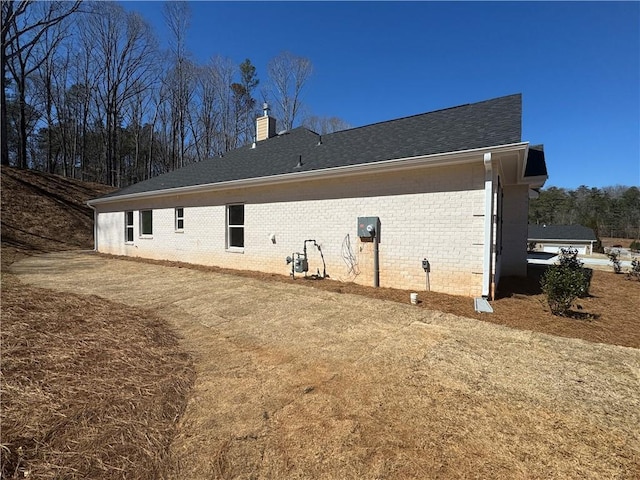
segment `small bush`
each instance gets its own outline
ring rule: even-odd
[[[630,245],[630,250],[634,251],[635,252],[640,252],[640,240],[634,240]]]
[[[619,260],[620,255],[620,251],[615,249],[612,249],[607,255],[609,259],[612,264],[614,271],[614,273],[619,274],[622,272],[622,265],[620,259]]]
[[[592,274],[592,270],[583,268],[583,263],[578,258],[578,251],[575,249],[561,249],[561,252],[559,256],[559,265],[564,268],[581,272],[583,276],[583,279],[580,283],[578,296],[581,298],[587,297],[589,291]]]
[[[544,274],[541,281],[541,285],[543,292],[547,298],[547,302],[553,314],[556,315],[565,316],[569,310],[574,300],[578,297],[585,297],[588,293],[590,280],[590,276],[587,275],[582,263],[577,259],[577,250],[565,249],[561,249],[560,259],[558,263],[549,267]]]
[[[636,258],[634,258],[631,262],[631,268],[627,273],[627,278],[631,280],[633,280],[640,281],[640,259]]]

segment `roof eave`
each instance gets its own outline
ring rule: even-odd
[[[100,198],[90,200],[86,203],[90,206],[140,199],[144,199],[231,189],[264,186],[319,179],[326,179],[372,173],[386,173],[420,168],[455,165],[478,162],[482,162],[484,153],[489,152],[496,154],[524,150],[528,147],[528,142],[520,142],[510,144],[491,146],[459,151],[449,152],[373,162],[300,172],[289,173],[263,177],[259,177],[188,186]]]
[[[542,175],[538,176],[527,176],[523,177],[523,183],[525,183],[529,185],[531,189],[535,189],[542,188],[547,180],[548,179],[548,175]]]

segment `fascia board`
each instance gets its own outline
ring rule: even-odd
[[[172,188],[90,200],[86,203],[90,206],[139,199],[143,199],[195,193],[209,192],[241,188],[275,185],[295,182],[342,177],[375,173],[387,173],[420,168],[455,165],[478,162],[482,162],[484,153],[489,152],[493,154],[522,150],[528,146],[528,141],[510,144],[493,146],[467,150],[411,157],[360,164],[336,167],[325,169],[268,176]]]
[[[521,183],[523,184],[527,184],[532,188],[540,188],[544,185],[548,178],[548,175],[541,175],[539,176],[533,176],[523,177]]]

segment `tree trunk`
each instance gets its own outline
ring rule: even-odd
[[[1,62],[0,72],[1,102],[0,110],[1,122],[1,130],[0,134],[1,138],[1,165],[9,165],[8,132],[7,124],[8,120],[7,113],[7,107],[5,90],[6,86],[5,82],[6,72],[6,61],[7,61],[5,53],[6,47],[6,40],[3,35],[2,41],[0,62]]]
[[[18,83],[19,87],[19,134],[18,157],[18,168],[27,169],[27,136],[26,113],[26,86],[24,80],[23,79]]]

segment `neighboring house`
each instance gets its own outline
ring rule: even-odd
[[[593,244],[598,241],[592,229],[579,225],[529,225],[528,230],[528,243],[536,243],[536,249],[549,253],[559,253],[561,248],[567,248],[576,249],[579,254],[589,254],[593,253]]]
[[[492,298],[501,275],[526,275],[527,215],[530,190],[542,187],[547,175],[543,149],[521,141],[521,98],[518,94],[341,131],[321,136],[302,127],[276,135],[275,121],[267,113],[257,119],[256,143],[131,186],[87,203],[95,210],[95,249],[100,252],[284,274],[292,270],[284,258],[307,249],[309,274],[324,273],[336,280],[415,290],[430,290],[465,295]],[[375,238],[370,238],[361,217],[378,217],[364,222],[374,224]],[[429,272],[423,270],[423,258],[429,261]]]

